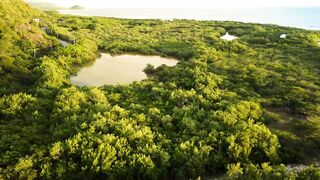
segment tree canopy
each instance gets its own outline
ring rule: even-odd
[[[229,179],[315,179],[320,178],[319,169],[313,166],[297,171],[290,170],[286,165],[296,163],[311,164],[319,161],[320,139],[320,48],[317,42],[320,38],[320,32],[272,25],[232,22],[181,20],[166,21],[162,20],[136,20],[95,17],[82,17],[58,14],[54,12],[41,12],[31,8],[18,0],[1,0],[0,9],[0,179],[178,179],[219,177]],[[179,59],[179,63],[173,67],[163,65],[157,68],[150,65],[145,69],[149,79],[123,86],[77,87],[70,82],[69,78],[83,66],[95,60],[101,51],[115,54],[133,52],[150,55],[170,56]],[[228,31],[240,38],[229,42],[219,38]],[[65,47],[60,45],[58,39],[71,43]],[[284,32],[289,35],[285,40],[278,37]],[[41,22],[34,22],[35,17]]]

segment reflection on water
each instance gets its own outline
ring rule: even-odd
[[[152,64],[155,68],[163,64],[170,66],[175,66],[178,61],[172,58],[166,58],[158,56],[152,56],[132,55],[128,54],[116,56],[112,56],[109,54],[101,54],[103,55],[92,64],[88,66],[83,68],[78,72],[77,76],[71,77],[71,82],[76,85],[81,86],[91,86],[114,85],[122,85],[131,83],[135,81],[139,81],[147,78],[147,75],[143,71],[148,64]]]
[[[66,47],[70,45],[70,43],[66,41],[59,39],[58,38],[59,43],[64,47]]]

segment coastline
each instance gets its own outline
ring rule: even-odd
[[[161,8],[112,8],[108,9],[93,9],[71,10],[57,10],[61,14],[65,14],[81,16],[91,16],[115,18],[126,19],[159,19],[164,20],[183,19],[205,21],[230,21],[246,23],[265,24],[276,25],[295,28],[299,28],[307,30],[320,30],[320,12],[320,8],[307,8],[311,11],[309,12],[302,11],[306,8],[298,9],[300,8],[247,8],[237,9],[233,8],[223,9],[205,9]]]

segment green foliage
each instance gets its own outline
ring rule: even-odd
[[[319,179],[319,169],[312,167],[297,171],[291,170],[280,163],[306,163],[318,158],[320,133],[319,118],[320,107],[319,48],[315,43],[320,37],[319,32],[270,25],[248,24],[233,22],[178,20],[171,21],[153,20],[134,20],[94,17],[77,17],[50,12],[46,14],[32,9],[18,0],[1,0],[0,5],[0,135],[0,179],[184,179],[201,177],[219,172],[225,175],[221,178],[232,179]],[[75,87],[70,82],[69,77],[77,72],[79,68],[97,58],[100,50],[112,53],[135,52],[147,54],[177,57],[181,61],[174,67],[162,66],[155,68],[149,64],[144,70],[151,78],[125,86]],[[227,31],[238,36],[236,41],[226,42],[219,37]],[[279,39],[279,34],[284,33],[290,34],[287,39]],[[58,38],[67,42],[65,47],[59,44]],[[33,22],[32,18],[41,18],[41,23]]]
[[[310,166],[309,168],[302,168],[302,169],[295,172],[293,171],[288,170],[285,166],[281,164],[280,166],[271,166],[267,163],[264,163],[260,165],[262,166],[252,164],[244,165],[244,168],[240,167],[240,166],[239,162],[238,164],[233,164],[229,166],[228,165],[228,170],[227,175],[224,179],[247,179],[251,180],[262,179],[274,179],[278,180],[285,179],[318,179],[320,178],[319,173],[320,169],[314,168],[314,166]]]

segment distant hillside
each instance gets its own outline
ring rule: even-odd
[[[55,10],[62,9],[64,8],[53,3],[47,2],[31,2],[27,1],[25,2],[29,4],[29,5],[38,9],[45,10]]]
[[[20,0],[1,0],[0,3],[0,23],[9,25],[8,24],[28,21],[31,19],[29,18],[35,17],[40,15],[40,12],[35,9],[31,8]]]
[[[75,5],[69,8],[70,9],[75,10],[84,9],[84,7],[77,5]]]
[[[35,50],[46,48],[51,45],[51,41],[46,34],[41,31],[40,25],[44,20],[44,14],[40,11],[29,6],[21,0],[1,0],[0,3],[0,69],[0,87],[5,87],[7,82],[14,86],[12,82],[18,81],[25,82],[30,81],[29,77],[31,77],[32,73],[30,65],[35,55]],[[3,81],[4,79],[8,79],[8,81]]]

